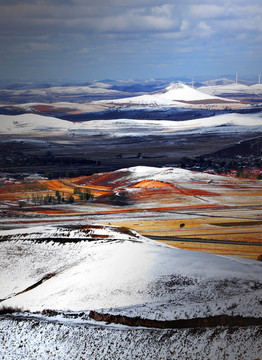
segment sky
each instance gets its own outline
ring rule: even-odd
[[[109,79],[136,79],[194,77],[213,77],[226,74],[255,75],[262,72],[262,0],[103,0],[0,0],[0,79],[30,79],[47,81],[52,79],[61,80],[67,79],[82,81]]]

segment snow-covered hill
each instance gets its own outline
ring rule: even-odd
[[[139,183],[147,180],[165,182],[163,183],[175,184],[179,182],[187,183],[210,182],[211,180],[220,182],[224,179],[220,176],[204,173],[196,172],[179,168],[167,167],[160,168],[147,166],[134,166],[136,167],[124,168],[120,169],[113,172],[104,173],[100,174],[96,174],[87,178],[86,182],[90,181],[93,185],[94,184],[105,186],[110,184],[110,188],[115,189],[126,187],[132,187]]]
[[[0,115],[0,133],[4,135],[27,135],[31,136],[48,135],[66,135],[70,137],[74,135],[81,136],[105,135],[109,137],[134,136],[144,136],[157,134],[164,135],[162,134],[197,133],[215,133],[244,132],[258,132],[262,130],[262,122],[261,113],[255,114],[226,114],[205,118],[183,121],[151,120],[118,119],[110,120],[97,120],[75,123],[57,118],[44,116],[35,114],[12,115]]]
[[[13,134],[29,135],[36,136],[40,134],[61,135],[66,134],[71,123],[68,121],[63,120],[52,117],[50,117],[34,114],[23,114],[14,116],[8,115],[0,115],[0,122],[1,126],[0,133],[12,135]]]
[[[262,271],[262,263],[250,260],[182,250],[155,242],[126,229],[103,226],[85,227],[49,227],[22,229],[1,231],[1,271],[0,298],[4,300],[1,305],[23,308],[36,311],[44,309],[73,310],[110,309],[110,313],[119,313],[156,319],[189,318],[222,314],[237,314],[257,317],[261,315],[262,307],[260,300],[262,293],[261,275]]]
[[[181,102],[199,101],[210,100],[219,100],[230,101],[232,100],[218,98],[218,97],[211,95],[205,93],[179,82],[180,83],[171,83],[168,87],[163,90],[153,93],[143,95],[139,96],[105,101],[107,102],[121,104],[143,105],[160,106],[169,106],[171,105],[182,106]],[[183,107],[186,107],[186,104],[183,104]]]
[[[262,128],[262,120],[261,113],[253,114],[235,114],[226,114],[204,118],[182,121],[152,120],[148,120],[126,119],[90,121],[89,123],[83,123],[72,128],[72,130],[76,135],[80,135],[87,131],[90,126],[89,130],[106,134],[111,137],[134,136],[162,135],[181,134],[198,134],[213,133],[217,134],[242,133],[261,132]]]

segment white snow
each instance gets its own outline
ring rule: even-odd
[[[47,133],[52,132],[61,135],[68,131],[68,126],[70,122],[52,117],[48,117],[35,114],[23,114],[21,115],[12,116],[10,115],[0,115],[1,134],[19,134],[23,135],[32,133],[36,135],[40,133]]]

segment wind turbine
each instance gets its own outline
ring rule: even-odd
[[[258,75],[259,80],[258,84],[261,84],[261,74]]]
[[[192,88],[194,88],[194,77],[193,75],[192,82]]]
[[[238,73],[236,73],[236,79],[235,83],[238,84]]]

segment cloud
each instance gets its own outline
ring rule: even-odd
[[[163,16],[153,15],[147,15],[135,14],[131,12],[123,15],[116,16],[104,17],[100,22],[99,27],[96,26],[97,22],[95,20],[91,21],[92,29],[93,31],[102,32],[133,32],[135,33],[139,31],[143,32],[158,31],[165,31],[175,26],[175,20]]]
[[[241,5],[241,0],[234,0],[230,1],[223,0],[216,4],[206,0],[196,2],[192,0],[176,1],[175,3],[171,1],[153,0],[149,2],[145,0],[107,0],[85,0],[77,0],[55,1],[43,0],[27,1],[23,0],[7,2],[2,0],[0,4],[0,27],[1,33],[10,36],[22,33],[26,36],[34,34],[77,33],[93,35],[104,33],[135,33],[140,32],[144,33],[169,32],[174,34],[179,30],[181,36],[191,36],[193,41],[196,34],[204,35],[219,33],[225,30],[227,26],[232,27],[237,31],[260,31],[262,21],[262,7],[254,0],[254,4]],[[198,27],[202,32],[193,33]]]
[[[196,32],[197,36],[201,38],[207,38],[212,36],[214,32],[210,25],[209,25],[204,21],[200,21],[197,27]]]

